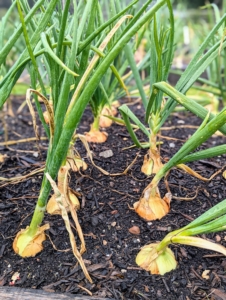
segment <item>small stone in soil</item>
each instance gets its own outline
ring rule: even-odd
[[[134,226],[130,228],[129,227],[129,232],[132,234],[139,235],[140,233],[140,228],[138,226]]]
[[[113,151],[111,150],[107,150],[102,152],[101,153],[100,151],[99,156],[106,158],[112,157],[113,155]]]
[[[34,157],[38,157],[39,155],[39,153],[38,152],[34,152],[33,155]]]
[[[140,239],[133,239],[133,243],[140,243]]]
[[[169,147],[171,148],[175,148],[175,144],[173,143],[169,143]]]

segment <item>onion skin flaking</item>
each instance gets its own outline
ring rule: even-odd
[[[176,269],[177,263],[173,251],[167,247],[166,247],[158,252],[157,247],[158,249],[159,243],[154,243],[145,246],[142,248],[136,257],[136,263],[143,269],[150,272],[152,274],[157,274],[163,275],[168,272],[172,270]]]
[[[98,130],[91,130],[85,134],[86,139],[88,142],[97,143],[103,143],[107,140],[108,134],[106,132],[102,132]]]
[[[163,167],[163,163],[162,165],[160,154],[158,150],[156,149],[149,149],[148,153],[144,156],[144,159],[143,164],[141,170],[144,174],[148,175],[148,176],[153,174],[157,174],[159,170]]]
[[[102,110],[99,122],[99,126],[103,128],[106,128],[111,126],[113,122],[110,118],[106,117],[107,116],[116,116],[118,111],[117,110],[118,103],[113,103],[111,107],[105,106]]]
[[[166,194],[163,199],[161,197],[159,192],[157,188],[148,187],[144,192],[140,200],[139,201],[134,203],[134,208],[137,214],[141,217],[147,221],[151,221],[153,220],[160,219],[166,215],[169,212],[170,208],[170,202],[172,197],[173,196],[169,193]]]
[[[44,249],[43,248],[42,242],[46,240],[46,237],[44,231],[50,228],[49,224],[46,224],[42,226],[38,228],[37,232],[34,234],[30,234],[29,231],[29,227],[28,225],[26,229],[21,229],[17,234],[14,240],[13,244],[13,248],[16,254],[18,254],[22,257],[33,257]]]
[[[55,197],[54,193],[49,200],[46,208],[48,213],[52,215],[56,215],[57,214],[61,215],[61,209],[59,207],[57,202],[55,198]],[[73,190],[69,189],[68,190],[68,197],[70,200],[74,209],[77,211],[79,208],[80,210],[80,205],[79,201],[77,197],[74,193]],[[70,211],[69,207],[65,202],[64,204],[67,211],[68,212]]]
[[[99,122],[100,127],[105,128],[109,127],[111,126],[113,122],[110,118],[106,117],[107,116],[113,116],[113,113],[112,113],[110,108],[106,107],[104,107],[101,113],[100,119]]]

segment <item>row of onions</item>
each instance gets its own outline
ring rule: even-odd
[[[113,121],[126,126],[134,145],[140,148],[149,148],[140,171],[149,176],[155,175],[143,192],[138,202],[134,203],[134,210],[143,219],[149,221],[163,218],[169,211],[172,196],[169,192],[162,198],[158,185],[160,181],[173,168],[180,168],[192,175],[202,179],[200,175],[188,167],[185,163],[221,155],[226,153],[226,147],[223,145],[200,151],[194,151],[219,130],[222,134],[226,134],[226,108],[215,114],[196,101],[185,95],[199,78],[201,74],[215,62],[221,60],[225,61],[226,37],[224,28],[226,20],[226,14],[219,18],[204,40],[186,69],[181,75],[175,87],[170,86],[167,82],[175,51],[175,21],[171,0],[160,0],[153,4],[148,0],[140,9],[138,0],[133,1],[125,7],[119,0],[109,0],[109,10],[106,17],[106,2],[95,0],[65,0],[64,4],[56,0],[38,0],[31,9],[26,0],[18,0],[13,3],[4,20],[5,24],[10,13],[16,9],[20,18],[20,25],[13,33],[10,39],[0,50],[0,65],[4,64],[14,44],[23,37],[26,47],[13,66],[6,71],[0,82],[0,108],[5,103],[14,85],[25,69],[29,72],[31,85],[26,98],[32,116],[35,133],[38,139],[34,105],[49,140],[49,144],[45,169],[39,196],[30,225],[18,233],[13,244],[14,251],[24,257],[33,256],[42,250],[42,243],[45,239],[45,231],[49,228],[48,224],[41,226],[47,208],[48,213],[62,215],[69,235],[73,252],[80,264],[87,279],[92,282],[81,255],[86,251],[85,241],[76,211],[80,208],[78,194],[68,186],[69,171],[77,172],[81,167],[84,171],[87,166],[74,147],[75,141],[80,137],[92,159],[87,142],[99,143],[106,142],[107,134],[99,128],[110,126]],[[200,247],[220,252],[226,255],[226,248],[195,236],[196,235],[224,230],[226,214],[226,199],[184,227],[170,233],[160,242],[144,246],[137,256],[136,261],[138,265],[154,274],[163,274],[176,268],[177,263],[173,253],[168,246],[172,243],[178,243]],[[202,119],[202,124],[167,163],[163,164],[157,137],[164,123],[178,105],[190,111]],[[131,98],[140,96],[145,112],[145,124],[143,124],[125,104],[119,107],[122,118],[115,118],[119,104],[117,100],[124,96]],[[85,137],[75,133],[81,118],[89,103],[92,110],[94,121]],[[81,244],[78,248],[70,225],[68,213],[72,215]],[[141,143],[136,134],[139,128],[148,140]],[[55,194],[48,200],[52,187]],[[41,103],[46,107],[44,113]]]

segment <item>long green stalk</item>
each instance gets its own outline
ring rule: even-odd
[[[187,155],[182,159],[179,162],[179,164],[186,164],[186,163],[195,161],[209,158],[219,156],[225,154],[226,154],[226,144],[225,144],[218,146],[208,149],[200,151]]]
[[[159,8],[165,4],[165,0],[162,0],[157,3],[143,16],[125,33],[112,49],[105,57],[97,68],[79,97],[71,109],[67,112],[61,134],[55,150],[51,154],[51,159],[48,164],[47,168],[45,172],[48,172],[53,179],[55,179],[63,160],[65,159],[69,145],[75,129],[77,127],[85,108],[98,85],[101,79],[109,67],[112,62],[123,48],[126,44],[134,35],[155,13]],[[49,181],[44,176],[41,189],[40,194],[35,210],[30,226],[30,234],[33,234],[38,227],[42,221],[44,214],[46,204],[51,188]]]
[[[140,75],[140,70],[136,65],[133,57],[132,56],[132,50],[127,47],[127,52],[126,52],[142,101],[146,114],[146,120],[149,124],[149,131],[145,127],[131,111],[126,105],[122,105],[119,109],[125,123],[128,131],[134,143],[138,147],[145,148],[149,145],[148,154],[145,159],[141,171],[148,175],[157,172],[161,165],[161,163],[159,151],[156,146],[157,141],[156,136],[158,132],[158,126],[161,121],[161,112],[163,104],[163,92],[159,92],[156,96],[150,108],[150,101],[147,103],[147,96],[144,90]],[[145,38],[147,42],[148,55],[143,60],[149,59],[147,61],[148,71],[150,74],[148,80],[150,83],[150,92],[152,92],[154,83],[167,79],[170,69],[173,57],[174,49],[174,20],[173,9],[170,1],[166,1],[168,15],[167,16],[167,22],[162,18],[161,11],[157,11],[151,22],[146,24],[148,30]],[[131,119],[148,138],[148,142],[144,144],[140,142],[130,122]]]
[[[175,102],[180,104],[193,113],[202,119],[206,119],[205,118],[209,112],[207,109],[202,106],[195,101],[185,96],[170,85],[168,83],[164,82],[161,82],[154,84],[154,91],[150,98],[150,99],[148,106],[149,110],[155,98],[157,92],[160,90],[168,95],[172,100],[173,98]],[[226,135],[226,126],[225,124],[218,130],[220,131],[224,134]],[[210,113],[209,118],[210,120],[214,118],[216,116],[212,113]]]
[[[173,167],[179,164],[179,162],[183,161],[189,153],[193,151],[203,143],[215,133],[226,122],[226,108],[224,108],[221,112],[206,124],[202,129],[198,129],[192,136],[180,149],[162,168],[155,176],[152,181],[152,185],[157,185],[161,178]],[[182,94],[178,92],[177,93],[180,97],[181,98],[186,99],[187,97]]]

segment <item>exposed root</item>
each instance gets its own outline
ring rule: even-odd
[[[11,184],[15,184],[23,181],[32,176],[42,172],[44,171],[45,167],[40,167],[42,168],[39,168],[23,176],[12,177],[10,178],[0,177],[0,181],[6,182],[4,184],[0,185],[0,187],[7,186],[5,185]]]
[[[1,146],[5,146],[7,147],[9,145],[13,145],[21,143],[25,143],[33,141],[36,141],[36,137],[31,137],[33,138],[28,138],[17,140],[13,140],[5,142],[1,142],[0,145]],[[40,140],[46,140],[49,138],[45,137],[40,137]]]

